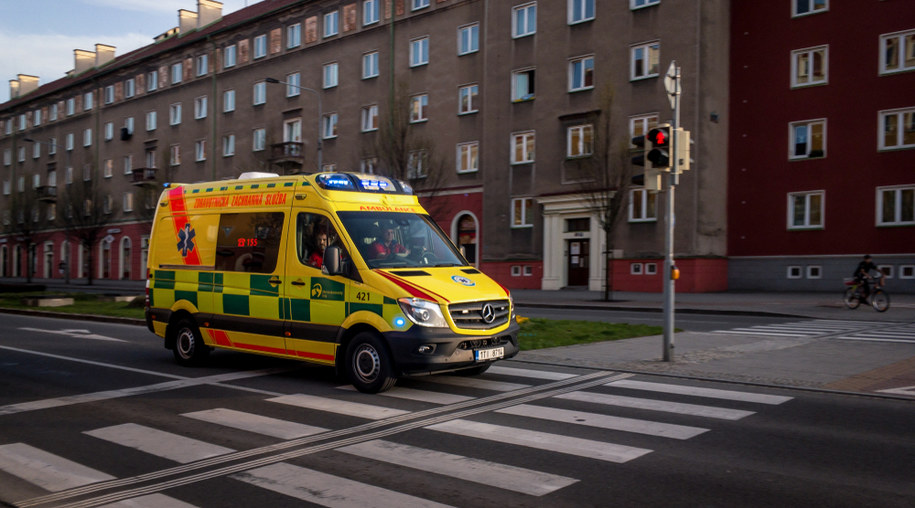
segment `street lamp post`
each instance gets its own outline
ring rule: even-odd
[[[279,84],[283,84],[287,86],[306,91],[314,94],[317,100],[318,109],[317,120],[317,172],[323,171],[323,162],[322,151],[323,147],[322,138],[322,127],[323,115],[322,98],[320,93],[313,89],[275,79],[276,78],[269,77],[265,78],[266,83]]]

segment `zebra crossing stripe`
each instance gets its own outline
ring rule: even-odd
[[[290,405],[303,408],[323,411],[373,420],[380,420],[410,413],[409,411],[335,399],[303,394],[293,394],[267,399],[268,401]]]
[[[671,384],[647,382],[626,379],[609,383],[604,386],[609,386],[664,393],[747,402],[774,405],[778,405],[793,399],[793,397],[735,391],[689,386]]]
[[[483,439],[582,457],[617,463],[624,463],[647,454],[652,450],[549,433],[459,419],[424,427],[431,430],[440,431],[467,437],[472,435],[474,439]]]
[[[454,404],[474,399],[474,397],[465,396],[456,394],[423,390],[401,387],[396,387],[391,390],[379,394],[388,397],[444,405]]]
[[[577,376],[577,374],[572,374],[548,371],[544,371],[531,369],[524,369],[512,367],[506,367],[498,365],[494,365],[487,370],[487,373],[510,376],[519,377],[548,380],[560,380],[572,378]]]
[[[363,483],[286,463],[278,463],[234,474],[232,478],[303,501],[334,508],[361,508],[367,506],[382,508],[423,507],[436,508],[449,506],[424,499]]]
[[[286,440],[317,434],[328,431],[328,429],[239,411],[223,408],[213,409],[181,414],[182,416],[237,429]]]
[[[125,500],[114,503],[104,505],[104,508],[196,508],[196,506],[162,494],[153,494]]]
[[[485,379],[469,377],[441,375],[431,375],[423,378],[423,381],[444,384],[454,386],[504,392],[508,392],[531,387],[531,385],[497,381]]]
[[[115,479],[115,477],[23,443],[13,443],[0,446],[0,470],[17,477],[51,492],[57,492],[98,482]]]
[[[233,452],[234,450],[137,424],[127,423],[84,432],[85,434],[117,444],[184,464]]]
[[[340,448],[337,451],[357,456],[459,479],[534,496],[542,496],[580,481],[576,479],[488,461],[381,440],[374,440]]]
[[[571,424],[588,426],[610,430],[614,430],[682,440],[689,439],[708,431],[709,429],[627,418],[591,413],[524,404],[501,409],[496,412]]]
[[[556,395],[557,398],[589,403],[633,408],[695,416],[735,421],[756,413],[750,411],[674,402],[629,397],[578,391],[565,394]]]

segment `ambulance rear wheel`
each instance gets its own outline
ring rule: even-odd
[[[377,335],[367,332],[362,332],[354,337],[347,348],[346,361],[347,371],[350,381],[357,390],[366,393],[377,393],[385,391],[394,386],[396,378],[393,374],[393,365],[389,354],[383,342]]]
[[[174,356],[177,362],[182,365],[189,366],[199,364],[208,354],[210,350],[204,343],[197,327],[191,320],[183,319],[176,324],[175,337],[175,342],[173,350]]]

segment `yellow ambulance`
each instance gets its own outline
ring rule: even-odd
[[[248,172],[236,180],[188,184],[167,184],[158,203],[149,243],[146,320],[149,330],[161,337],[179,364],[192,365],[202,361],[213,347],[296,359],[337,367],[360,392],[375,393],[391,388],[398,377],[449,371],[480,374],[495,361],[518,354],[518,328],[509,291],[471,265],[425,211],[407,183],[374,175],[344,173],[286,176]]]

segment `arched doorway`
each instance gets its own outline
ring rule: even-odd
[[[131,277],[131,241],[129,237],[126,236],[121,239],[120,245],[119,264],[121,275],[121,280],[129,280]]]
[[[479,228],[479,222],[473,213],[468,211],[462,211],[457,214],[452,224],[452,238],[457,246],[462,250],[467,260],[474,266],[478,266],[479,252],[478,234]]]

